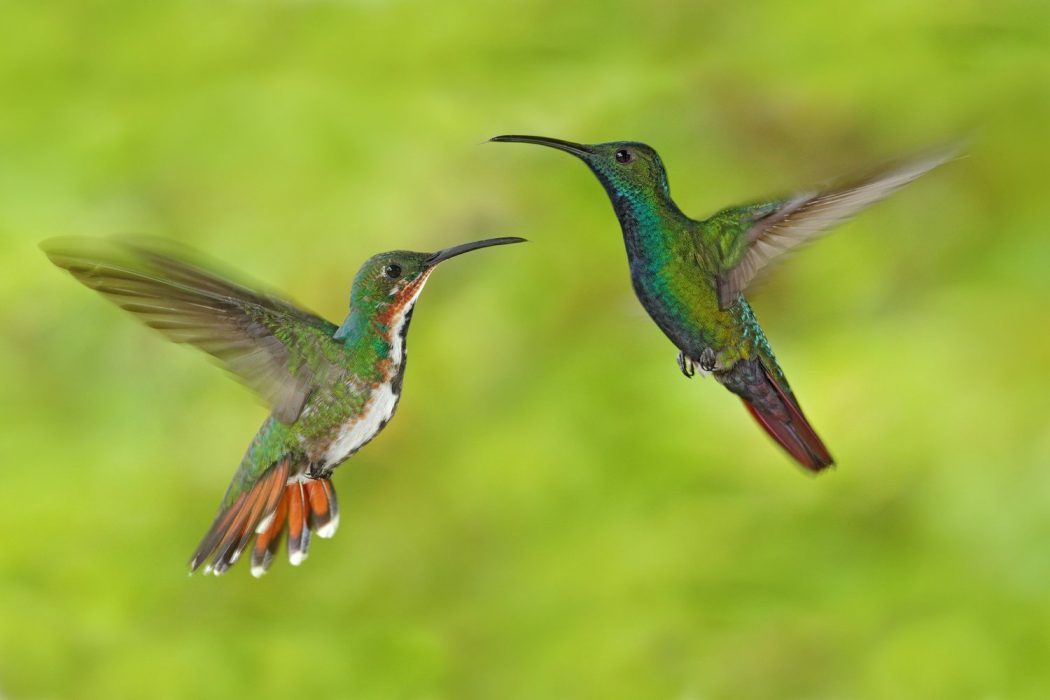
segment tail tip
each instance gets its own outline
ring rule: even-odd
[[[836,465],[835,461],[829,456],[827,458],[821,457],[819,459],[815,459],[812,464],[805,465],[809,470],[815,474],[819,474],[823,473]]]
[[[337,515],[316,530],[318,537],[326,539],[332,538],[336,533],[339,523],[339,516]]]
[[[288,537],[288,558],[291,566],[300,566],[307,557],[311,530],[323,538],[333,537],[339,525],[338,508],[334,490],[327,478],[320,479],[288,478],[289,465],[286,460],[277,464],[254,486],[231,505],[222,510],[189,562],[190,575],[202,568],[204,574],[222,575],[242,557],[253,537],[255,541],[250,557],[250,573],[257,579],[266,573],[286,532]]]

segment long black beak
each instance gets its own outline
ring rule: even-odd
[[[519,237],[502,237],[471,242],[462,244],[438,251],[424,262],[427,267],[431,267],[450,258],[472,251],[488,247],[525,242],[527,240]]]
[[[491,142],[511,142],[528,143],[546,146],[571,153],[579,157],[584,158],[592,154],[590,148],[582,144],[559,139],[536,136],[520,135],[500,135],[490,139]]]

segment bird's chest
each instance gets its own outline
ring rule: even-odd
[[[641,303],[656,322],[676,343],[683,340],[683,334],[688,335],[702,330],[703,323],[708,314],[712,293],[707,289],[699,270],[674,255],[656,257],[643,257],[631,261],[631,272],[633,288]]]
[[[729,341],[733,319],[718,306],[715,288],[703,267],[680,251],[670,251],[662,256],[642,257],[631,261],[632,280],[635,292],[648,313],[674,345],[695,360],[709,347],[718,354]]]
[[[408,309],[405,314],[397,319],[393,329],[390,355],[382,363],[384,380],[363,393],[353,379],[348,380],[347,391],[349,396],[360,397],[364,394],[364,398],[351,402],[352,409],[345,412],[330,434],[331,439],[318,462],[322,470],[331,470],[352,455],[377,435],[392,417],[400,399],[406,355],[405,336],[412,309]]]
[[[399,386],[395,386],[395,382],[391,381],[378,385],[371,393],[361,410],[347,417],[334,432],[334,436],[324,452],[321,461],[322,470],[330,470],[346,459],[377,435],[392,417],[400,399]]]

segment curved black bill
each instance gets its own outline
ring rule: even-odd
[[[520,135],[500,135],[490,139],[491,142],[511,142],[528,143],[546,146],[571,153],[580,157],[585,157],[591,154],[590,149],[585,145],[573,142],[552,138],[536,136]]]
[[[526,239],[518,237],[501,237],[471,242],[462,244],[438,251],[425,261],[425,265],[431,267],[450,258],[478,249],[494,246],[525,242]]]

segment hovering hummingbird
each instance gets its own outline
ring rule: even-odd
[[[634,291],[649,314],[679,350],[677,364],[685,376],[710,373],[729,390],[740,396],[754,418],[791,456],[806,468],[817,472],[833,464],[833,458],[806,419],[743,293],[758,272],[779,256],[812,239],[949,159],[953,153],[943,152],[916,159],[842,185],[725,209],[704,220],[689,219],[672,200],[665,169],[657,152],[647,144],[623,141],[588,145],[538,136],[502,135],[491,141],[539,144],[570,153],[585,162],[605,188],[622,228]]]
[[[437,264],[464,253],[491,246],[523,242],[522,238],[504,237],[463,244],[432,253],[393,251],[377,255],[365,261],[352,282],[349,313],[340,327],[276,295],[239,285],[173,247],[136,239],[55,239],[42,244],[51,261],[173,341],[197,346],[261,396],[273,410],[252,441],[224,497],[216,518],[189,561],[191,573],[207,562],[205,572],[224,573],[243,553],[254,536],[250,571],[258,578],[268,569],[287,529],[289,562],[298,566],[307,555],[311,530],[324,539],[334,534],[340,517],[331,478],[334,469],[377,435],[392,417],[400,399],[406,358],[406,337],[415,303]]]

